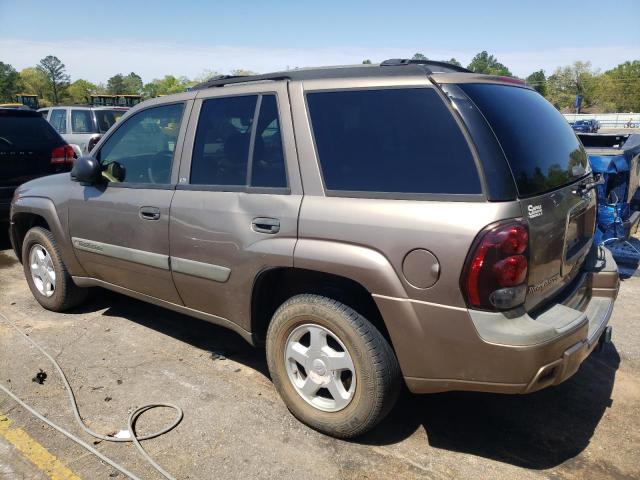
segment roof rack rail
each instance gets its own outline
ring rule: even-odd
[[[197,90],[215,87],[220,87],[231,84],[252,82],[261,81],[291,80],[288,75],[280,73],[274,74],[264,74],[240,76],[228,75],[222,75],[214,77],[204,82],[197,84],[190,88],[190,90]]]
[[[438,67],[457,72],[474,73],[463,67],[452,64],[447,62],[426,60],[410,59],[389,59],[380,63],[380,66],[391,66],[414,65],[421,65],[425,66],[429,73],[436,73],[428,67]]]

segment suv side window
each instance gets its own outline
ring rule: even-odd
[[[263,95],[260,106],[255,141],[250,185],[256,187],[287,188],[287,181],[282,139],[276,95]]]
[[[73,109],[71,112],[71,128],[73,133],[90,133],[94,132],[92,115],[90,110],[80,110]]]
[[[353,90],[307,93],[307,99],[316,147],[326,189],[330,192],[369,192],[411,194],[478,194],[482,192],[477,169],[466,139],[445,104],[432,88],[389,88],[391,89]]]
[[[66,113],[67,113],[65,109],[53,109],[51,114],[50,121],[51,124],[58,133],[63,134],[67,134],[66,123]]]
[[[120,182],[148,184],[169,184],[175,147],[183,115],[184,103],[178,103],[148,108],[138,113],[129,118],[109,137],[96,156],[102,164],[104,169],[103,174],[110,182]]]
[[[272,94],[265,94],[207,99],[203,102],[195,138],[191,167],[190,184],[195,185],[232,186],[242,190],[250,187],[283,188],[287,186],[287,181],[276,97]],[[257,122],[253,122],[257,105],[259,109]],[[254,136],[253,150],[251,152],[251,141]]]

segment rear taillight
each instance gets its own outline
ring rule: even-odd
[[[101,138],[101,136],[97,136],[99,137],[93,137],[88,141],[88,145],[87,150],[89,153],[93,148],[99,141]]]
[[[51,158],[50,163],[54,165],[72,165],[74,161],[75,155],[74,149],[69,145],[65,145],[58,147],[54,148],[51,154]]]
[[[527,287],[528,255],[528,227],[526,222],[518,219],[493,224],[484,229],[478,236],[475,241],[468,257],[466,266],[461,279],[461,286],[466,298],[469,307],[488,310],[503,309],[509,309],[524,303]]]

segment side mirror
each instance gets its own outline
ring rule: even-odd
[[[93,156],[83,156],[75,160],[71,173],[71,179],[82,183],[93,184],[97,183],[101,177],[101,165]]]

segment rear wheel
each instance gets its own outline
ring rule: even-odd
[[[41,227],[34,227],[27,232],[23,241],[22,250],[23,268],[28,285],[35,299],[46,309],[59,312],[67,310],[80,304],[87,297],[87,289],[76,286],[66,268],[59,253],[54,237],[49,231]]]
[[[347,438],[358,436],[373,428],[388,412],[394,404],[400,389],[400,377],[398,363],[389,344],[378,330],[366,319],[348,306],[329,298],[317,295],[306,294],[293,297],[284,303],[273,316],[267,335],[267,358],[273,382],[286,405],[297,418],[314,429],[336,437]]]

